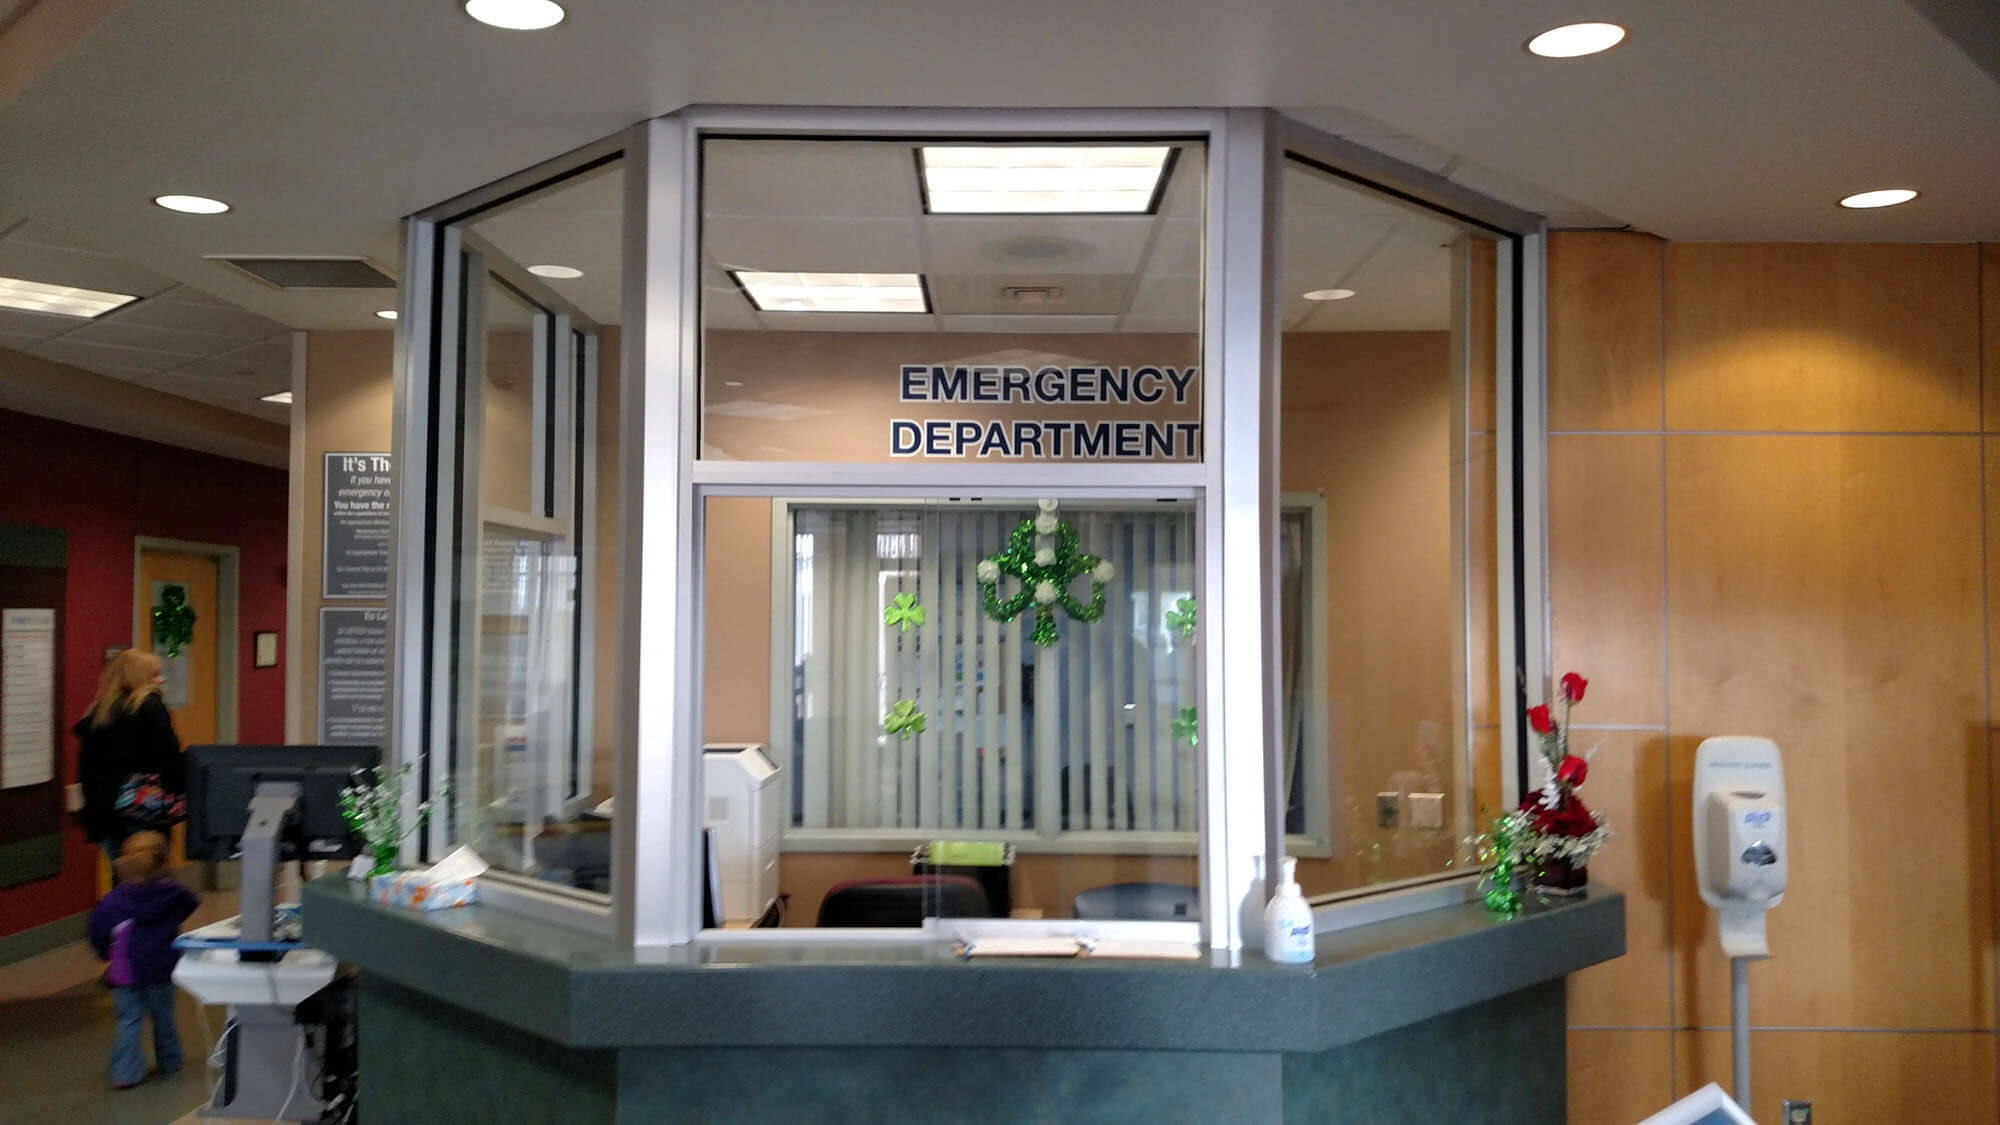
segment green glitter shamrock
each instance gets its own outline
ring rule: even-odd
[[[183,586],[170,584],[163,587],[160,604],[152,609],[154,643],[163,648],[165,657],[177,659],[192,640],[196,614],[187,603],[187,592]]]
[[[1174,738],[1187,741],[1191,746],[1198,745],[1198,709],[1193,706],[1185,706],[1180,709],[1179,716],[1171,721],[1170,728]]]
[[[983,608],[988,616],[1003,623],[1011,622],[1033,605],[1037,619],[1031,635],[1036,646],[1051,646],[1058,640],[1054,610],[1058,605],[1073,619],[1087,623],[1100,621],[1105,608],[1105,586],[1116,574],[1111,563],[1077,549],[1077,534],[1070,524],[1055,519],[1052,502],[1044,500],[1041,515],[1021,522],[1012,533],[1008,547],[980,562],[975,571],[983,592]],[[1093,583],[1090,603],[1080,602],[1067,589],[1076,578],[1087,575]],[[1001,601],[998,584],[1004,574],[1018,579],[1023,587],[1014,597]],[[1053,541],[1053,546],[1036,546],[1041,536]]]
[[[1165,624],[1168,630],[1185,638],[1193,638],[1197,624],[1197,603],[1193,597],[1184,597],[1177,600],[1175,607],[1165,613]]]
[[[927,716],[912,701],[899,699],[885,716],[883,722],[885,733],[896,735],[900,739],[907,739],[910,735],[923,733],[927,727]]]
[[[900,631],[906,632],[913,626],[922,627],[926,621],[926,612],[913,595],[906,593],[898,593],[884,612],[884,621],[886,626],[900,626]]]
[[[1488,834],[1480,842],[1479,858],[1487,865],[1484,904],[1491,913],[1510,918],[1520,913],[1522,907],[1520,895],[1513,887],[1518,831],[1519,827],[1513,815],[1496,817]]]

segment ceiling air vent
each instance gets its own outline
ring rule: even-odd
[[[371,261],[357,257],[292,257],[214,256],[210,259],[233,267],[268,285],[283,290],[393,289],[396,285],[395,279]]]

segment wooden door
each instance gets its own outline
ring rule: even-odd
[[[164,694],[176,732],[183,747],[216,743],[219,729],[219,643],[220,567],[215,557],[151,550],[142,553],[135,598],[139,612],[141,647],[150,649],[163,658],[168,685]],[[169,657],[166,644],[154,635],[153,608],[162,603],[164,590],[171,585],[183,589],[187,606],[193,610],[192,637],[176,657]],[[176,827],[172,834],[170,859],[176,866],[184,861],[184,827]]]

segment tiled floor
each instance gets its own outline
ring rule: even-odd
[[[112,996],[96,982],[103,968],[83,943],[77,943],[0,968],[0,1093],[4,1120],[11,1125],[170,1125],[207,1101],[211,1077],[206,1061],[225,1016],[222,1008],[202,1008],[186,993],[179,994],[178,1017],[186,1064],[176,1076],[153,1076],[133,1090],[111,1091],[106,1070],[114,1023]],[[210,893],[189,927],[235,914],[234,893]]]

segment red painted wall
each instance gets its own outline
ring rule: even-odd
[[[66,728],[88,706],[107,647],[131,643],[135,537],[146,536],[237,546],[240,550],[238,741],[249,743],[283,742],[285,668],[280,667],[254,669],[253,632],[285,629],[288,478],[282,471],[0,409],[0,522],[58,528],[68,532],[68,569],[64,627],[62,781],[74,781],[77,747]],[[0,889],[0,937],[90,909],[94,901],[96,853],[67,816],[63,872],[56,878]]]

